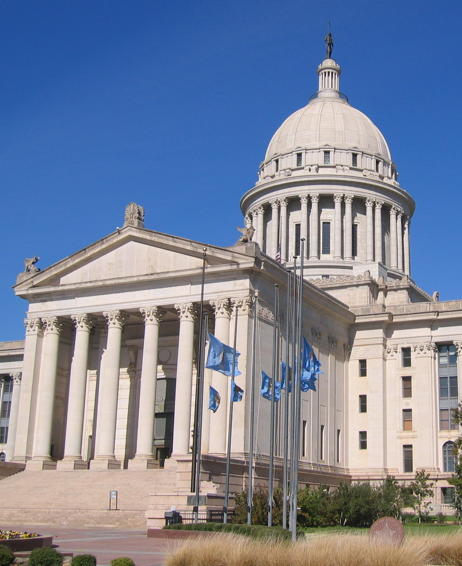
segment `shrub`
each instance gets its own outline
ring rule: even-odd
[[[252,506],[252,525],[267,525],[268,521],[268,491],[267,487],[261,486],[256,486],[253,491]],[[248,490],[246,489],[242,492],[235,495],[235,503],[233,523],[247,523],[247,504]],[[274,489],[273,494],[272,524],[278,526],[282,526],[283,502],[283,488],[279,486]]]
[[[29,560],[29,566],[62,566],[63,560],[63,555],[52,548],[39,548],[33,550],[30,555]]]
[[[97,562],[97,560],[95,556],[88,554],[84,554],[82,555],[78,555],[74,557],[71,563],[71,566],[96,566]]]
[[[14,555],[11,551],[10,549],[5,546],[0,546],[0,566],[9,566],[14,563]]]
[[[110,562],[111,566],[135,566],[135,564],[132,559],[131,559],[127,557],[122,557],[114,559]]]

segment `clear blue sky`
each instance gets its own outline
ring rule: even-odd
[[[26,257],[41,256],[39,266],[43,269],[114,231],[123,221],[125,206],[132,200],[145,207],[147,228],[223,246],[233,245],[239,235],[235,226],[243,223],[238,200],[254,184],[270,138],[285,118],[305,104],[317,87],[316,68],[325,55],[324,37],[330,19],[335,43],[333,55],[342,68],[341,88],[352,104],[369,116],[384,133],[399,171],[401,186],[415,198],[417,207],[411,226],[412,274],[417,284],[429,293],[439,289],[441,300],[462,298],[462,268],[458,256],[462,237],[461,146],[462,95],[461,59],[462,2],[454,0],[320,1],[235,0],[231,1],[79,0],[4,0],[0,4],[0,181],[2,218],[1,229],[0,340],[23,339],[26,302],[14,296],[12,287]]]

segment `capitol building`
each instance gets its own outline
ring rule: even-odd
[[[3,522],[27,519],[29,523],[161,527],[166,510],[191,511],[191,443],[194,415],[203,254],[206,248],[203,306],[208,315],[209,331],[225,344],[232,344],[236,323],[240,374],[235,381],[244,391],[243,401],[235,404],[231,457],[231,491],[240,491],[247,485],[251,419],[254,423],[255,482],[266,483],[268,478],[270,403],[260,396],[261,371],[271,374],[275,284],[280,288],[281,314],[286,312],[287,273],[304,259],[303,332],[323,366],[316,392],[301,393],[299,485],[337,485],[343,481],[381,481],[389,475],[406,484],[423,468],[434,482],[433,510],[450,513],[451,488],[447,482],[454,470],[453,443],[461,434],[450,410],[458,406],[459,355],[462,351],[462,300],[442,301],[421,289],[411,276],[411,223],[415,208],[414,198],[400,185],[397,168],[384,136],[369,118],[352,106],[340,88],[341,68],[329,52],[317,70],[318,90],[305,106],[286,119],[269,142],[255,185],[242,196],[240,206],[249,236],[226,248],[149,230],[150,212],[134,202],[127,206],[123,227],[41,271],[31,261],[14,286],[14,293],[28,302],[24,341],[0,343],[0,517]],[[221,407],[214,413],[208,409],[208,394],[204,396],[200,511],[222,508],[227,444],[229,377],[207,369],[204,378],[206,392],[211,384],[221,395]],[[282,478],[283,444],[281,426],[275,449],[276,479]],[[109,491],[118,491],[117,514],[108,505]],[[285,352],[285,320],[282,316],[281,353]],[[252,389],[256,394],[253,414],[249,400]]]

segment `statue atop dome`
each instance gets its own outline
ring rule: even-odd
[[[327,35],[324,40],[326,44],[326,58],[329,59],[331,58],[333,47],[334,44],[332,35],[330,31],[330,21],[329,24],[329,30]]]

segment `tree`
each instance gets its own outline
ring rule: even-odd
[[[454,451],[453,449],[454,456],[455,470],[452,478],[448,481],[454,488],[454,497],[451,505],[455,510],[457,519],[460,522],[462,518],[462,463],[461,459],[462,437],[459,437],[454,443]],[[462,403],[460,403],[457,408],[452,411],[453,421],[460,425],[462,424]]]
[[[417,472],[414,481],[410,483],[409,487],[412,493],[413,502],[412,507],[417,512],[420,524],[424,515],[428,515],[429,511],[430,502],[426,502],[425,499],[434,495],[433,488],[434,483],[429,481],[431,475],[425,473],[425,469]]]

